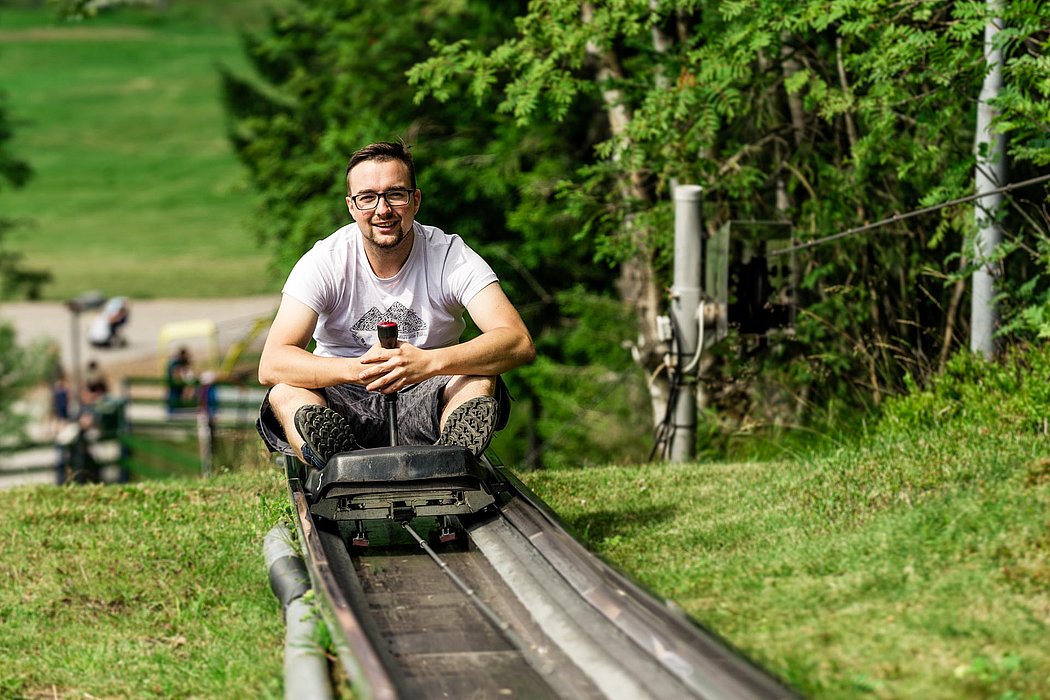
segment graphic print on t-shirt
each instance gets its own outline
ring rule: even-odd
[[[351,328],[356,339],[365,347],[375,341],[368,340],[360,333],[368,333],[368,338],[377,333],[377,326],[380,322],[393,321],[398,324],[398,338],[403,340],[419,337],[427,328],[425,322],[414,312],[399,302],[396,302],[391,306],[385,312],[374,306],[357,321]]]

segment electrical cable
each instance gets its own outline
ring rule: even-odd
[[[653,447],[648,458],[651,461],[662,441],[664,446],[661,454],[666,460],[670,455],[670,441],[673,437],[676,427],[673,423],[672,414],[676,405],[679,392],[684,384],[684,377],[691,374],[698,367],[704,349],[705,329],[704,317],[706,302],[700,300],[695,314],[698,324],[698,338],[697,347],[688,365],[682,366],[683,357],[679,340],[682,336],[681,330],[673,314],[669,316],[671,322],[672,352],[676,358],[676,363],[666,363],[670,378],[667,407],[663,419],[657,426]]]
[[[670,384],[667,405],[663,419],[656,427],[653,447],[650,453],[648,461],[652,460],[658,448],[662,445],[661,457],[665,459],[669,457],[671,442],[674,436],[676,426],[673,421],[673,413],[677,402],[677,398],[683,384],[684,374],[681,370],[683,361],[680,339],[683,335],[673,314],[669,318],[671,325],[671,354],[675,357],[675,361],[667,364]]]
[[[671,367],[667,368],[671,376],[666,409],[663,419],[656,427],[654,442],[647,461],[651,462],[659,449],[661,458],[666,459],[669,455],[669,446],[674,434],[674,427],[672,419],[672,411],[676,403],[680,384],[675,378],[677,375]]]
[[[704,320],[705,306],[705,302],[701,300],[697,306],[696,315],[698,323],[698,341],[696,350],[688,366],[682,370],[682,374],[690,374],[695,370],[699,363],[704,349],[704,341],[705,325]]]
[[[1007,185],[996,189],[959,198],[902,214],[898,214],[882,220],[795,245],[766,252],[767,257],[773,257],[792,253],[819,245],[917,216],[937,211],[941,209],[993,195],[1008,192],[1012,190],[1050,180],[1050,174]]]
[[[666,446],[670,438],[669,434],[672,430],[671,423],[671,416],[672,406],[676,403],[677,393],[674,370],[671,364],[667,362],[666,366],[669,384],[668,397],[663,417],[655,426],[653,442],[647,461],[651,462],[659,449],[662,458],[666,458],[667,451]]]

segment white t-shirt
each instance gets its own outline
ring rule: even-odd
[[[457,343],[466,325],[463,317],[466,305],[477,293],[497,279],[490,266],[457,235],[446,234],[439,229],[414,222],[414,246],[401,270],[393,278],[383,279],[376,276],[367,260],[360,230],[356,223],[348,224],[319,242],[296,263],[285,284],[282,292],[307,305],[320,315],[313,335],[317,345],[313,354],[329,357],[359,357],[378,341],[377,324],[382,321],[397,321],[399,339],[421,348],[445,347]]]

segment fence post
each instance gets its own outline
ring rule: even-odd
[[[197,433],[201,465],[202,476],[206,478],[211,476],[214,450],[214,428],[216,405],[216,389],[215,385],[216,377],[215,372],[207,371],[202,374],[197,391],[198,410],[197,415]]]

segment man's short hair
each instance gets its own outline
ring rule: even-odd
[[[402,162],[407,169],[410,179],[411,189],[416,190],[416,179],[413,160],[409,146],[401,142],[376,142],[362,148],[353,154],[349,160],[346,169],[346,179],[348,195],[350,192],[350,185],[349,181],[350,171],[360,163],[368,161],[381,161],[396,160]]]

